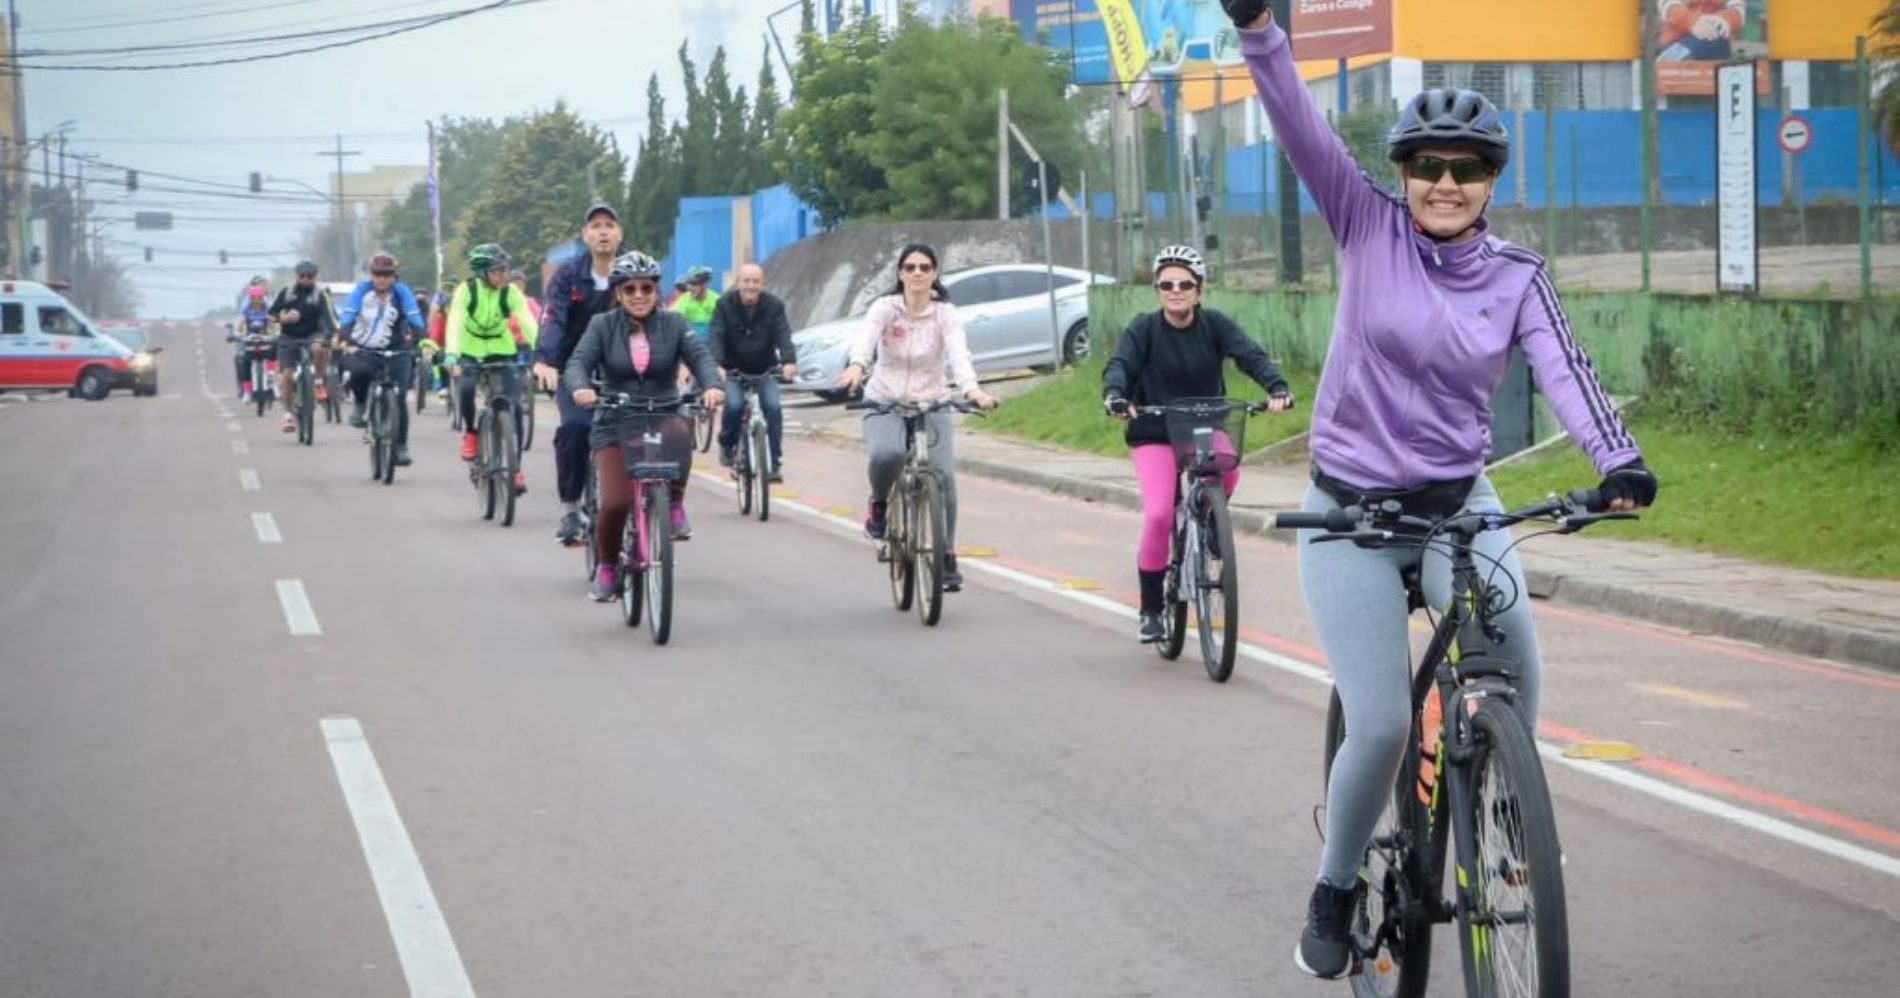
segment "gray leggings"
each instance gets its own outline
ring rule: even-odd
[[[1317,530],[1300,533],[1299,566],[1303,594],[1343,705],[1348,735],[1335,760],[1326,801],[1326,836],[1319,877],[1337,887],[1350,887],[1356,879],[1377,820],[1390,799],[1411,727],[1411,715],[1407,602],[1399,570],[1423,559],[1422,580],[1429,605],[1442,608],[1450,602],[1450,560],[1442,546],[1425,553],[1417,548],[1362,549],[1349,542],[1312,543]],[[1527,587],[1508,532],[1486,532],[1475,541],[1476,552],[1502,562],[1503,568],[1493,583],[1520,598],[1496,620],[1505,633],[1508,653],[1523,664],[1518,686],[1527,722],[1533,726],[1538,707],[1540,657]],[[1496,491],[1486,478],[1479,477],[1464,508],[1500,510]],[[1310,486],[1302,507],[1310,512],[1336,509],[1339,505],[1321,489]],[[1478,564],[1488,578],[1490,562],[1479,556]]]
[[[863,435],[870,452],[869,477],[873,501],[886,499],[907,457],[903,417],[893,414],[870,413],[863,418]],[[947,537],[943,540],[953,549],[957,530],[957,494],[955,474],[954,447],[955,424],[948,412],[935,412],[926,416],[929,439],[929,463],[940,473],[944,486]]]

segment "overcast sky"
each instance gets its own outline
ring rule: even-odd
[[[735,80],[751,90],[765,49],[766,17],[792,0],[536,0],[526,4],[356,46],[238,66],[141,72],[57,72],[29,69],[26,75],[26,131],[35,136],[71,119],[68,153],[87,153],[143,170],[244,184],[252,170],[326,189],[332,160],[320,156],[342,131],[352,170],[375,164],[421,164],[426,157],[425,122],[443,115],[506,117],[566,101],[584,117],[612,130],[630,157],[643,130],[645,80],[657,69],[674,115],[681,101],[675,50],[688,38],[703,69],[715,46],[725,45]],[[250,273],[287,262],[304,222],[323,213],[322,205],[274,204],[147,192],[128,196],[114,171],[110,183],[87,183],[102,217],[128,219],[107,229],[117,251],[132,264],[147,315],[193,315],[230,299]],[[23,62],[190,61],[207,55],[196,52],[35,60],[33,50],[93,49],[307,32],[395,20],[477,6],[493,0],[16,0]],[[169,209],[185,221],[170,233],[134,233],[129,218],[139,209]],[[218,272],[215,255],[218,249],[283,252],[276,260],[247,257]],[[795,7],[774,21],[790,44],[799,22]],[[153,264],[138,262],[147,243],[161,248]],[[320,38],[278,43],[284,49],[323,43]],[[198,259],[162,250],[200,250]],[[144,179],[142,188],[168,182]]]

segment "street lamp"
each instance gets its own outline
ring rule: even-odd
[[[299,180],[265,175],[264,180],[273,183],[293,185],[317,195],[334,207],[335,244],[332,248],[338,255],[333,259],[337,266],[336,274],[346,276],[352,272],[351,254],[347,241],[349,237],[343,225],[344,214],[340,187],[335,193],[324,191]]]

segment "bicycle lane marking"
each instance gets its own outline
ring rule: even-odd
[[[1563,747],[1538,738],[1539,753],[1561,759],[1566,767],[1793,844],[1833,856],[1900,879],[1900,860],[1737,805],[1662,779],[1623,771],[1608,764],[1563,758]],[[1787,810],[1791,815],[1867,840],[1900,848],[1900,833],[1790,798],[1771,794],[1667,760],[1648,758],[1636,763],[1651,771],[1719,793],[1727,792],[1753,804]],[[1033,573],[1011,565],[971,559],[961,563],[967,568],[989,573],[1036,590],[1079,602],[1125,619],[1136,619],[1137,608],[1098,593],[1066,589],[1050,579],[1060,574],[1043,570]],[[1249,640],[1241,642],[1237,651],[1250,659],[1330,687],[1331,671],[1306,660],[1323,657],[1315,650],[1278,639],[1273,643],[1296,650],[1300,657],[1275,651]],[[861,531],[861,525],[796,501],[784,500],[778,505],[855,535]],[[1540,728],[1566,740],[1585,741],[1576,730],[1540,718]],[[1243,626],[1242,631],[1249,639],[1265,636]],[[729,484],[710,475],[695,472],[708,481]]]
[[[320,727],[375,888],[412,998],[474,998],[474,991],[447,923],[362,727],[354,717],[340,716],[322,719]]]
[[[291,636],[321,636],[322,629],[301,580],[295,579],[276,580],[275,587]]]

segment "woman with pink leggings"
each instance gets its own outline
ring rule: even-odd
[[[1225,396],[1224,363],[1230,359],[1269,393],[1271,410],[1284,410],[1294,403],[1286,381],[1264,349],[1224,314],[1199,307],[1207,270],[1200,254],[1188,246],[1169,246],[1156,255],[1152,266],[1160,309],[1137,317],[1125,332],[1104,371],[1104,402],[1110,414],[1128,423],[1125,433],[1142,496],[1143,524],[1137,559],[1141,601],[1137,640],[1148,644],[1162,639],[1163,583],[1167,567],[1180,469],[1160,411],[1143,412],[1182,399]],[[1239,479],[1237,468],[1223,473],[1223,488],[1230,496]],[[1232,453],[1224,435],[1216,435],[1215,450]]]

